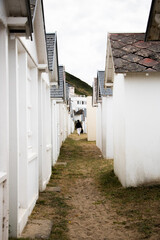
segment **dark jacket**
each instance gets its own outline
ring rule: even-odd
[[[78,128],[82,128],[82,126],[80,122],[81,121],[77,121],[76,126],[76,130]]]

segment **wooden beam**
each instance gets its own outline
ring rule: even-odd
[[[25,26],[28,19],[27,17],[8,17],[7,22],[8,26],[12,26],[10,27],[15,26],[13,27],[18,26],[16,27],[21,26]]]

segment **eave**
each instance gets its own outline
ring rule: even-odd
[[[7,10],[8,14],[7,23],[8,28],[11,35],[26,36],[27,38],[31,37],[32,40],[32,35],[33,31],[31,14],[30,7],[30,1],[28,0],[24,1],[18,0],[7,0],[6,2]]]

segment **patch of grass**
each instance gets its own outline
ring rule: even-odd
[[[69,240],[69,238],[67,234],[68,230],[68,226],[67,228],[68,223],[67,220],[59,219],[57,219],[54,223],[53,221],[53,225],[50,238],[48,239],[53,240],[53,239],[56,240]]]
[[[133,188],[134,187],[127,188],[123,188],[118,179],[115,175],[113,169],[113,164],[106,166],[98,173],[97,178],[98,183],[101,190],[106,197],[111,202],[112,206],[116,211],[118,215],[126,218],[128,224],[127,224],[126,228],[131,229],[136,229],[141,235],[142,233],[143,239],[148,238],[152,235],[155,230],[155,226],[154,215],[158,216],[159,221],[160,219],[160,206],[158,209],[160,198],[160,185],[152,186],[144,186]]]
[[[103,200],[98,200],[95,202],[93,202],[94,205],[105,204],[107,202]]]
[[[45,205],[46,203],[46,201],[44,200],[38,199],[36,203],[37,204],[41,205]]]
[[[32,239],[26,238],[18,238],[18,240],[30,240]],[[9,238],[9,240],[17,240],[17,238]]]
[[[79,94],[80,95],[92,96],[92,87],[78,78],[71,74],[67,72],[66,73],[66,82],[71,84],[71,85],[75,87],[75,93]]]

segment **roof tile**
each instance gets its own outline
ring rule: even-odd
[[[160,73],[160,42],[157,41],[147,42],[144,41],[145,34],[143,33],[119,33],[115,34],[109,34],[109,39],[111,44],[111,48],[112,52],[115,71],[115,72],[119,72],[123,73],[128,72],[144,72],[159,71]]]
[[[140,49],[132,45],[125,45],[122,49],[127,52],[130,53],[134,53],[138,51]]]
[[[114,49],[113,52],[113,54],[117,56],[117,57],[121,57],[125,55],[126,53],[126,52],[120,49]]]
[[[133,62],[137,62],[143,59],[144,58],[134,54],[127,54],[129,55],[124,55],[122,58],[128,61]]]
[[[98,95],[100,92],[100,98],[103,96],[112,95],[112,91],[111,88],[105,88],[104,77],[105,79],[105,71],[98,71],[97,74],[97,83],[99,86],[99,91],[100,91],[99,93],[97,92]]]
[[[141,64],[148,67],[152,67],[158,64],[158,62],[152,59],[148,58],[145,58],[139,62]]]
[[[152,55],[153,52],[151,50],[145,49],[141,49],[135,53],[138,55],[144,57],[150,57],[148,56]]]
[[[64,98],[64,70],[63,66],[59,66],[59,85],[57,89],[57,86],[51,86],[50,90],[50,94],[51,98]]]
[[[52,71],[53,71],[53,66],[54,54],[55,48],[54,50],[55,46],[56,37],[55,33],[47,33],[46,36],[46,44],[47,48],[48,62],[49,70]]]
[[[134,46],[135,46],[142,49],[145,48],[143,49],[149,48],[151,44],[150,43],[150,42],[139,41],[135,43],[134,42]]]

